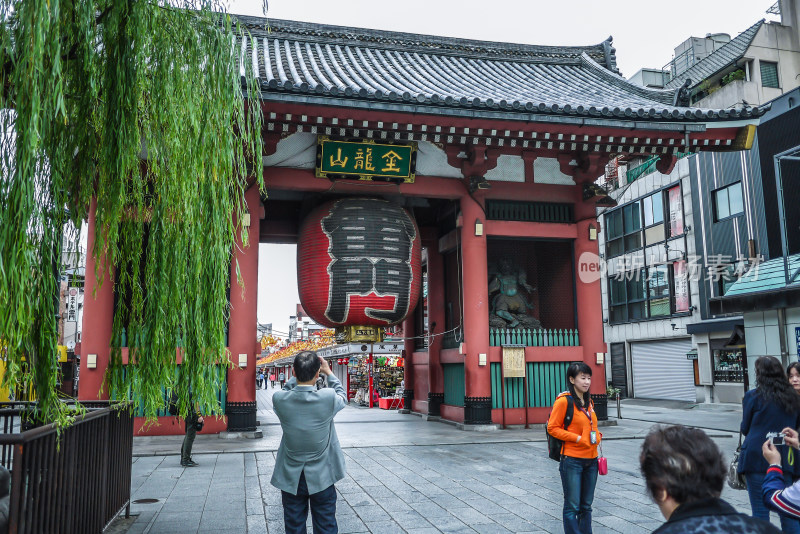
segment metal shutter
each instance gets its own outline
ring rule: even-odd
[[[692,362],[687,359],[686,354],[693,348],[690,340],[679,340],[639,343],[631,343],[631,355],[633,372],[634,396],[641,398],[646,398],[679,400],[696,402],[696,395]]]

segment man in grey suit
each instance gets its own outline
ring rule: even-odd
[[[347,394],[325,360],[314,352],[307,351],[297,354],[293,364],[294,374],[282,389],[273,395],[273,407],[281,423],[283,433],[271,481],[272,485],[281,490],[286,534],[306,534],[306,522],[310,503],[314,534],[338,534],[338,528],[335,515],[337,498],[334,484],[345,476],[345,463],[333,422],[334,415],[347,405]],[[327,376],[328,387],[318,390],[315,385],[320,373]]]

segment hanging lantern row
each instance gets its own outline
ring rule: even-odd
[[[349,362],[349,358],[341,358],[337,360],[337,363],[340,365],[347,365]]]

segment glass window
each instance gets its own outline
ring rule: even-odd
[[[614,277],[609,277],[609,320],[613,323],[642,320],[652,318],[667,317],[673,314],[672,303],[673,299],[684,293],[676,312],[684,312],[688,310],[688,286],[685,275],[685,261],[677,262],[676,266],[670,265],[657,265],[647,268],[628,272],[618,278]],[[683,284],[682,288],[677,290],[673,289],[673,281],[672,270],[674,266]]]
[[[725,188],[716,192],[715,198],[716,214],[716,219],[718,220],[726,218],[730,216],[730,208],[729,203],[728,192],[727,188]]]
[[[645,276],[644,269],[633,273],[633,275],[627,282],[627,295],[629,303],[630,301],[645,300]]]
[[[738,349],[724,350],[714,350],[714,382],[744,382],[745,365],[743,351]]]
[[[713,192],[715,216],[715,222],[723,219],[743,213],[743,200],[741,182],[740,181]]]
[[[642,247],[642,237],[641,230],[642,226],[641,215],[641,203],[637,201],[624,206],[607,215],[605,220],[608,233],[607,247],[606,251],[609,258],[617,256],[629,251],[638,249]]]
[[[606,228],[608,235],[609,240],[622,236],[622,210],[617,210],[613,212],[608,214],[607,214],[605,218],[606,222]]]
[[[608,242],[607,247],[607,253],[609,258],[621,255],[624,251],[623,244],[623,238],[619,238]]]
[[[610,302],[613,304],[623,304],[626,302],[625,283],[625,279],[618,279],[615,277],[609,278],[610,286]]]
[[[667,265],[659,265],[650,268],[648,274],[648,296],[650,307],[650,317],[666,316],[670,315],[670,298],[669,275]]]
[[[609,321],[612,323],[627,322],[626,295],[625,290],[626,284],[625,278],[609,277]]]
[[[743,212],[743,203],[741,181],[737,184],[732,185],[729,189],[729,196],[728,194],[730,210],[731,215],[737,214]]]
[[[643,205],[644,221],[645,227],[651,226],[651,225],[663,222],[663,209],[662,194],[659,192],[643,199]]]
[[[763,87],[778,88],[780,87],[778,77],[778,72],[777,63],[772,62],[760,61],[761,81]]]
[[[641,229],[640,205],[639,202],[634,202],[623,207],[624,215],[624,230],[626,235]]]
[[[652,196],[653,202],[653,213],[654,223],[659,223],[664,221],[664,209],[662,197],[662,193],[658,193]]]

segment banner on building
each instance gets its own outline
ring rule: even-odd
[[[689,290],[686,264],[685,260],[673,262],[673,271],[675,303],[675,312],[689,312]]]
[[[684,226],[682,204],[680,185],[668,189],[670,236],[682,235],[684,232]]]

